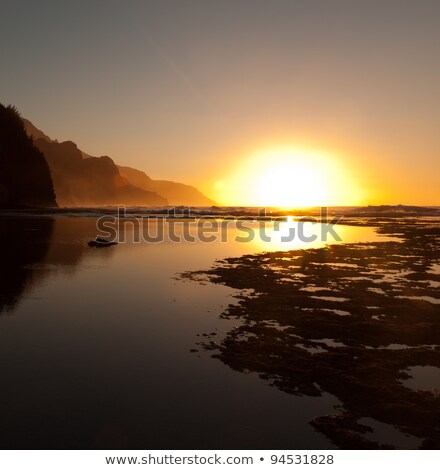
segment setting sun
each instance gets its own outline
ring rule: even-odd
[[[371,469],[438,468],[440,451],[440,0],[241,0],[87,1],[14,1],[0,0],[0,247],[0,369],[3,382],[0,393],[0,468],[102,468],[106,465],[189,466],[243,470],[305,465],[307,470]]]
[[[258,153],[247,159],[239,166],[231,177],[217,183],[217,198],[228,204],[235,204],[239,201],[243,201],[247,204],[257,206],[284,207],[305,207],[325,205],[355,205],[363,202],[363,193],[352,177],[337,158],[329,154],[305,149],[289,148],[268,150]]]
[[[300,161],[286,159],[277,161],[270,165],[256,181],[256,199],[257,205],[263,205],[283,207],[284,206],[309,206],[320,205],[327,199],[328,193],[325,182],[324,176],[319,168],[312,166]]]

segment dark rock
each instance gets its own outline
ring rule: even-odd
[[[119,244],[116,242],[114,242],[98,237],[96,239],[88,242],[88,246],[90,247],[101,248]]]

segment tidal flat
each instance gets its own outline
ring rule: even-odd
[[[228,242],[134,243],[129,232],[134,226],[128,218],[126,242],[100,249],[87,246],[98,235],[96,211],[76,214],[5,214],[0,217],[0,239],[2,250],[0,297],[0,414],[2,421],[0,436],[3,447],[11,449],[128,449],[132,448],[181,449],[267,449],[402,448],[438,448],[439,370],[439,216],[347,216],[337,229],[341,242],[284,243],[278,235],[269,243],[256,239],[249,243],[235,241],[240,232],[232,225],[228,226]],[[154,230],[158,221],[149,219],[142,222]],[[189,222],[181,222],[196,234]],[[296,227],[293,220],[285,227]],[[250,223],[258,231],[258,222]]]
[[[438,218],[375,218],[346,221],[354,225],[374,225],[378,233],[388,236],[393,240],[333,245],[314,249],[268,252],[219,260],[210,270],[182,274],[186,278],[197,280],[201,279],[238,289],[237,302],[228,306],[220,315],[224,318],[240,320],[240,324],[231,328],[219,343],[209,339],[198,345],[233,370],[246,374],[256,373],[262,381],[290,395],[316,397],[331,394],[339,401],[331,413],[315,416],[308,424],[327,437],[337,448],[351,449],[406,448],[440,449],[440,224]]]

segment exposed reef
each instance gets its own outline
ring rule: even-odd
[[[222,315],[226,318],[241,318],[241,326],[232,329],[220,343],[209,341],[202,345],[233,370],[256,372],[273,386],[293,395],[320,396],[324,391],[336,396],[342,404],[332,415],[317,417],[310,424],[340,448],[390,448],[394,447],[376,438],[371,427],[362,423],[361,418],[370,418],[393,427],[397,434],[411,435],[419,448],[440,449],[440,398],[434,389],[416,389],[408,387],[405,382],[411,376],[409,368],[415,366],[440,366],[440,219],[399,219],[373,220],[364,223],[378,226],[380,232],[393,236],[397,241],[329,246],[325,248],[251,255],[219,261],[210,271],[183,274],[196,281],[202,277],[240,290],[238,304],[230,305]]]

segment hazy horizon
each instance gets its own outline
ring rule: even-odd
[[[216,2],[167,0],[159,2],[132,1],[129,5],[113,1],[64,4],[52,1],[16,3],[7,1],[0,5],[0,38],[4,46],[0,52],[2,67],[0,103],[16,105],[23,116],[52,138],[75,141],[82,150],[95,156],[108,155],[117,163],[140,169],[153,178],[172,180],[194,185],[219,205],[270,205],[286,200],[285,206],[328,205],[332,206],[380,204],[439,205],[440,139],[436,124],[440,119],[440,33],[440,2],[426,0],[421,2],[277,1]]]

